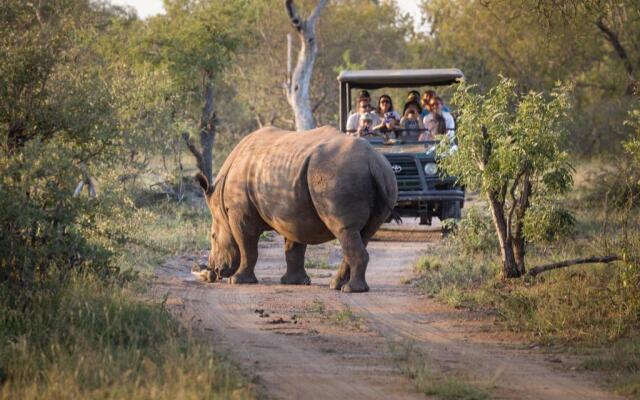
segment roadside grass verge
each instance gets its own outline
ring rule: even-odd
[[[411,343],[389,343],[389,348],[397,367],[403,375],[407,376],[415,386],[416,390],[428,396],[434,396],[439,399],[444,400],[487,400],[491,398],[489,392],[480,385],[474,384],[469,381],[468,377],[464,376],[461,372],[449,370],[445,372],[434,366],[437,364],[431,362],[426,355],[421,352]]]
[[[137,283],[107,283],[90,276],[73,276],[63,283],[45,282],[38,287],[17,295],[14,288],[0,287],[0,399],[80,398],[147,399],[253,398],[250,385],[236,367],[213,350],[211,345],[200,340],[176,321],[161,303],[142,299]]]
[[[527,335],[532,339],[543,343],[550,342],[597,344],[609,343],[626,336],[640,325],[640,303],[639,268],[631,262],[619,262],[603,265],[592,265],[576,266],[544,273],[535,278],[504,280],[500,279],[500,260],[497,249],[489,252],[466,251],[463,247],[467,245],[453,235],[440,246],[435,247],[417,261],[414,269],[419,275],[418,285],[425,292],[454,307],[460,307],[489,312],[496,315],[507,328]],[[599,233],[603,226],[593,223],[594,213],[588,211],[576,212],[578,224],[584,223],[576,236],[543,246],[532,246],[526,258],[529,267],[539,264],[580,257],[592,254],[606,254],[616,252],[638,253],[640,249],[640,227],[627,227],[625,243],[635,243],[635,248],[622,249],[622,214],[616,222],[612,217],[608,223],[609,234],[605,240]]]
[[[637,399],[640,398],[640,338],[636,337],[621,340],[604,349],[597,349],[583,362],[582,367],[586,370],[593,371],[605,376],[608,382],[614,385],[618,393]]]
[[[640,337],[637,333],[640,326],[640,267],[638,263],[640,252],[640,210],[636,209],[603,212],[592,208],[580,208],[580,198],[569,199],[576,219],[575,234],[554,242],[530,246],[527,255],[527,267],[564,260],[595,255],[620,254],[628,260],[606,264],[578,265],[544,273],[534,278],[501,280],[499,249],[481,231],[492,228],[487,215],[484,220],[487,225],[456,233],[445,240],[442,245],[431,247],[415,265],[415,270],[418,274],[417,285],[425,293],[453,307],[469,309],[493,315],[502,326],[509,330],[519,333],[532,342],[548,345],[562,344],[561,348],[582,354],[588,347],[590,360],[582,367],[587,370],[597,371],[614,390],[640,399],[640,375],[638,368]]]
[[[19,287],[0,284],[0,399],[80,398],[85,399],[187,399],[220,398],[246,399],[255,397],[251,383],[239,369],[223,355],[224,349],[215,348],[197,332],[192,332],[171,315],[160,300],[151,300],[146,293],[154,268],[169,256],[209,248],[210,211],[190,191],[182,202],[151,189],[131,191],[136,207],[132,218],[143,222],[120,243],[125,250],[116,252],[110,262],[123,272],[107,277],[93,273],[58,275],[53,265],[45,278],[31,286]]]

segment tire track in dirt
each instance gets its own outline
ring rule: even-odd
[[[251,374],[256,375],[270,397],[287,399],[390,399],[423,398],[406,378],[399,374],[388,349],[388,342],[409,341],[440,367],[464,371],[473,380],[485,385],[492,383],[496,397],[514,399],[616,399],[574,372],[562,370],[537,353],[510,348],[485,331],[487,322],[466,322],[463,313],[450,310],[419,294],[413,289],[399,282],[410,274],[411,266],[426,247],[424,243],[374,241],[369,244],[370,260],[367,277],[372,292],[361,294],[345,294],[328,289],[329,270],[310,270],[313,285],[304,287],[276,284],[285,269],[282,239],[260,243],[260,256],[256,270],[260,285],[233,286],[223,282],[208,284],[197,282],[189,272],[196,255],[175,258],[159,268],[155,289],[158,296],[168,295],[167,302],[182,318],[212,336],[214,343],[221,343]],[[366,329],[336,323],[330,316],[346,307],[365,319]],[[308,256],[336,257],[337,244],[310,247]],[[325,310],[321,313],[309,311],[320,306]]]

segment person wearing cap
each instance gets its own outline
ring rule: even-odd
[[[362,117],[369,122],[369,131],[372,131],[371,127],[380,123],[379,119],[376,114],[372,114],[369,110],[369,101],[363,97],[359,97],[357,104],[357,112],[351,115],[347,120],[346,129],[348,134],[359,136],[358,131],[363,132],[365,127],[361,122]]]
[[[373,107],[371,105],[371,97],[370,93],[366,90],[361,90],[356,98],[356,105],[361,99],[365,99],[368,103],[368,104],[367,108],[369,112],[373,111]],[[349,114],[350,116],[358,113],[357,107],[356,106],[356,110],[351,109]]]
[[[358,127],[355,133],[355,136],[360,137],[372,136],[374,132],[373,127],[373,119],[371,113],[367,112],[362,114],[361,115],[359,121]]]

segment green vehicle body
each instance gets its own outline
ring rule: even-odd
[[[396,140],[392,142],[386,142],[381,138],[371,138],[370,143],[388,159],[395,173],[398,187],[398,201],[394,210],[404,217],[420,217],[420,224],[430,225],[434,216],[441,220],[453,218],[458,220],[461,216],[461,210],[464,205],[465,189],[458,185],[456,177],[442,176],[437,167],[438,156],[436,150],[438,142],[424,142]],[[456,84],[465,78],[459,69],[421,69],[417,70],[387,70],[343,71],[338,77],[340,88],[340,130],[346,133],[346,123],[351,102],[351,91],[355,89],[402,88],[418,88],[424,86],[439,86]]]

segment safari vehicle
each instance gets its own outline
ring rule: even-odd
[[[465,196],[465,189],[457,185],[455,177],[443,176],[439,171],[437,166],[438,156],[436,152],[438,141],[422,141],[401,139],[387,140],[380,138],[371,138],[370,143],[388,159],[396,176],[398,188],[398,200],[395,210],[403,217],[419,217],[420,224],[431,225],[433,216],[441,220],[453,218],[460,219]],[[425,86],[431,87],[452,85],[464,80],[463,73],[457,69],[414,69],[410,70],[376,70],[342,71],[338,77],[340,98],[339,103],[340,130],[346,133],[346,126],[352,99],[352,90],[391,88],[403,88],[418,89]]]

